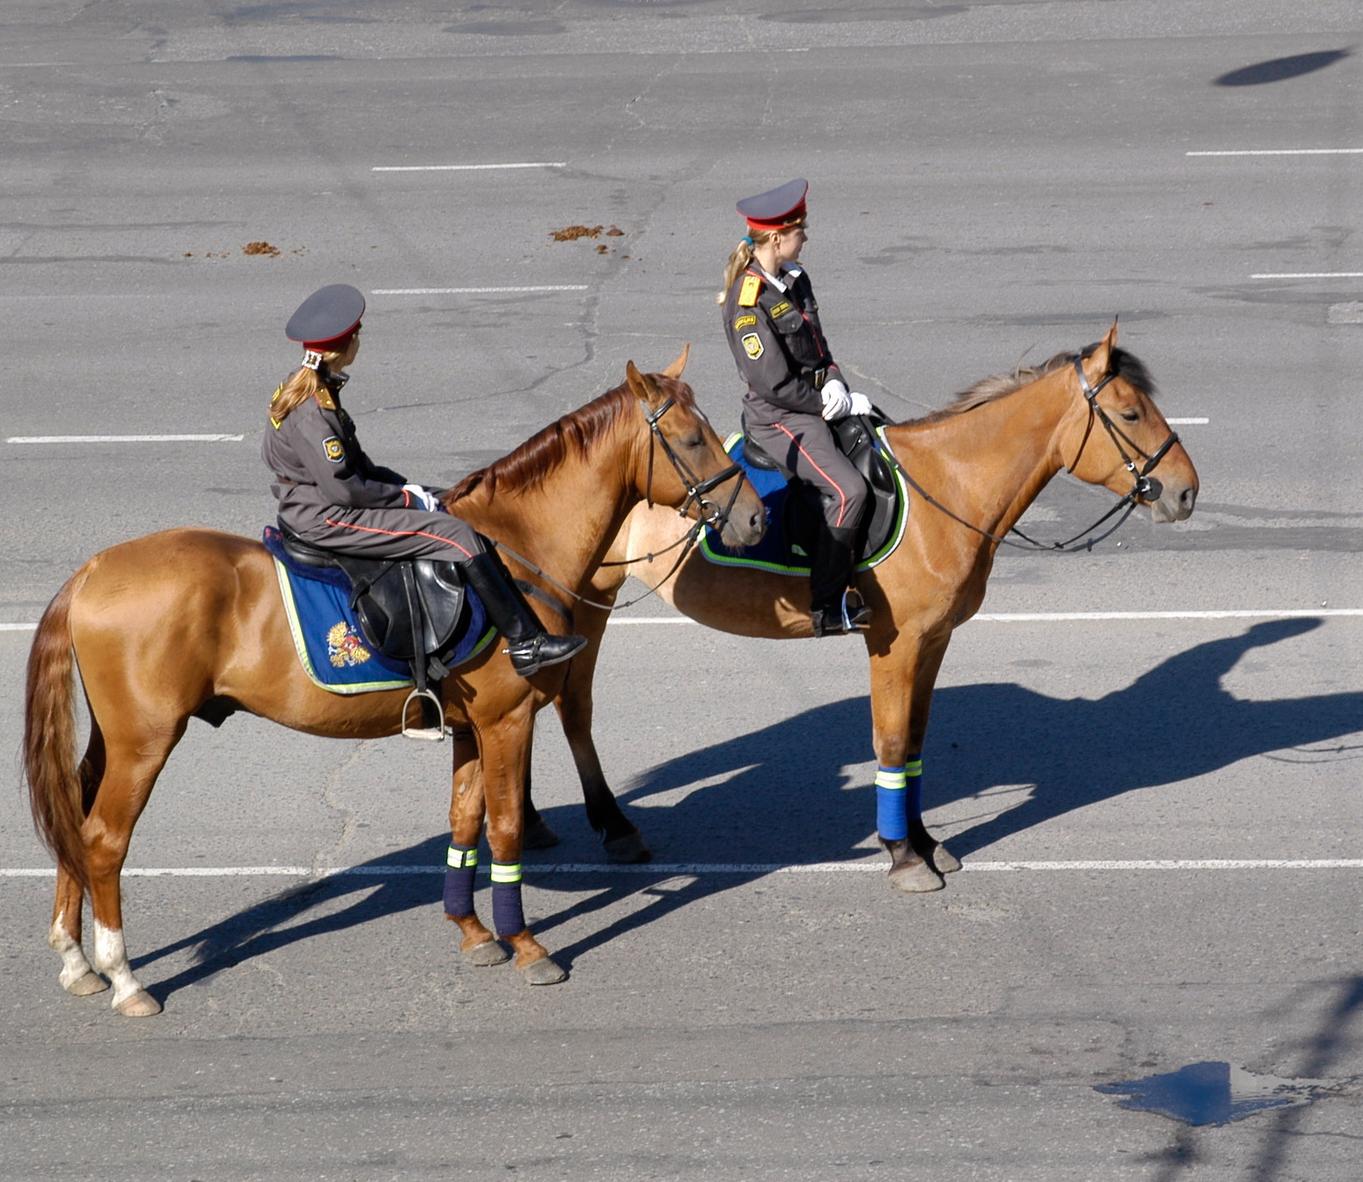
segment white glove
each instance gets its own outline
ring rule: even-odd
[[[826,381],[821,390],[822,405],[822,416],[824,420],[831,422],[844,417],[848,414],[851,406],[851,397],[846,386],[841,380],[834,378]]]
[[[439,512],[439,506],[436,497],[423,487],[417,484],[408,483],[402,486],[404,490],[417,500],[424,509],[431,512]]]
[[[853,391],[849,393],[850,407],[849,414],[855,416],[871,414],[872,406],[868,397],[861,393]]]

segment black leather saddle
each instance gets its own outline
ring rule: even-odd
[[[449,649],[463,614],[465,593],[464,577],[457,563],[425,559],[371,559],[317,547],[293,534],[280,524],[281,544],[290,559],[301,566],[339,570],[350,580],[350,604],[369,644],[387,657],[411,663],[418,687],[423,689],[427,680],[441,681],[450,671],[438,658]]]
[[[874,429],[888,420],[878,412],[864,416],[848,416],[829,424],[835,443],[866,481],[870,495],[858,537],[857,558],[861,560],[876,553],[885,545],[898,519],[898,483],[878,444]],[[808,486],[797,485],[802,495],[787,497],[784,526],[788,543],[797,545],[812,555],[815,540],[824,520],[818,492]],[[744,424],[744,457],[751,467],[780,472],[789,482],[794,474],[753,441]]]

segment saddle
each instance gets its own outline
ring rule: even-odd
[[[458,563],[428,559],[372,559],[316,547],[279,525],[281,548],[298,566],[340,573],[349,583],[351,608],[369,645],[388,658],[409,663],[416,686],[403,709],[403,732],[410,737],[443,738],[443,720],[438,728],[408,728],[408,708],[413,698],[428,699],[441,714],[439,699],[430,690],[429,683],[442,681],[451,671],[440,658],[450,648],[465,608],[465,582]]]
[[[849,460],[865,480],[869,493],[868,504],[859,529],[856,559],[860,561],[874,554],[884,546],[896,524],[898,515],[898,487],[893,471],[876,444],[875,429],[888,421],[878,410],[869,415],[845,417],[829,424],[836,446]],[[804,495],[786,497],[784,530],[792,545],[812,555],[818,531],[823,528],[824,517],[819,502],[820,494],[809,486],[798,483],[792,486]],[[779,472],[790,482],[794,474],[755,443],[748,433],[744,422],[744,459],[754,468]]]

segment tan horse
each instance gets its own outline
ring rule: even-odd
[[[87,561],[57,593],[38,626],[28,663],[24,758],[35,824],[59,863],[49,944],[62,956],[61,985],[75,995],[91,994],[113,984],[112,1008],[131,1017],[157,1013],[161,1007],[132,974],[124,941],[120,876],[132,833],[159,773],[193,716],[218,724],[235,711],[249,712],[306,733],[351,739],[390,736],[400,729],[404,690],[342,696],[315,687],[298,662],[269,553],[259,542],[203,529],[176,529],[116,545]],[[752,544],[763,532],[763,506],[749,483],[738,475],[681,377],[685,352],[661,375],[642,375],[629,362],[626,383],[558,420],[506,457],[467,478],[446,496],[447,506],[482,533],[527,556],[565,587],[581,591],[632,507],[644,499],[718,520],[736,545]],[[526,681],[494,644],[441,684],[446,718],[466,736],[455,748],[455,799],[450,811],[453,842],[477,847],[485,803],[493,862],[520,863],[523,790],[534,712],[560,692],[567,665],[552,667]],[[551,983],[565,976],[528,929],[498,933],[512,945],[518,967],[530,983]],[[462,930],[461,949],[476,963],[496,963],[507,955],[473,912],[453,918]],[[73,674],[77,669],[90,707],[91,733],[84,757],[77,766]],[[82,891],[89,892],[95,930],[93,969],[81,946]],[[732,500],[725,515],[704,494],[722,479],[721,501]],[[479,761],[478,792],[469,792],[470,750]]]
[[[1149,507],[1156,523],[1183,520],[1192,513],[1199,486],[1195,468],[1153,400],[1154,387],[1140,361],[1116,347],[1116,322],[1104,340],[1083,355],[1060,354],[1041,367],[979,382],[943,411],[887,428],[888,444],[912,478],[938,505],[914,495],[904,540],[887,560],[858,576],[858,585],[874,612],[865,640],[869,655],[874,749],[881,768],[919,770],[934,684],[953,631],[980,609],[997,546],[1051,479],[1061,470]],[[718,566],[693,553],[659,593],[684,614],[710,627],[743,636],[781,639],[811,637],[808,580],[750,569]],[[609,612],[583,607],[575,615],[576,626],[591,642],[574,662],[557,705],[582,784],[590,820],[612,861],[646,861],[649,851],[609,791],[591,735],[593,673]],[[610,562],[660,551],[679,531],[666,515],[640,507],[631,513],[594,578],[594,599],[609,604],[629,573],[653,585],[667,569],[667,557],[616,567]],[[923,825],[918,789],[909,779],[906,839],[883,841],[891,857],[890,882],[905,891],[937,890],[960,864]],[[528,803],[528,843],[541,847],[557,840]],[[1158,473],[1142,486],[1142,467]]]

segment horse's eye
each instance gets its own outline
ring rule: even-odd
[[[685,446],[693,449],[702,447],[705,441],[703,435],[698,432],[694,436],[688,437],[685,441]]]
[[[1138,410],[1126,410],[1121,412],[1120,417],[1125,421],[1129,423],[1134,423],[1138,422],[1140,418],[1140,414]]]

